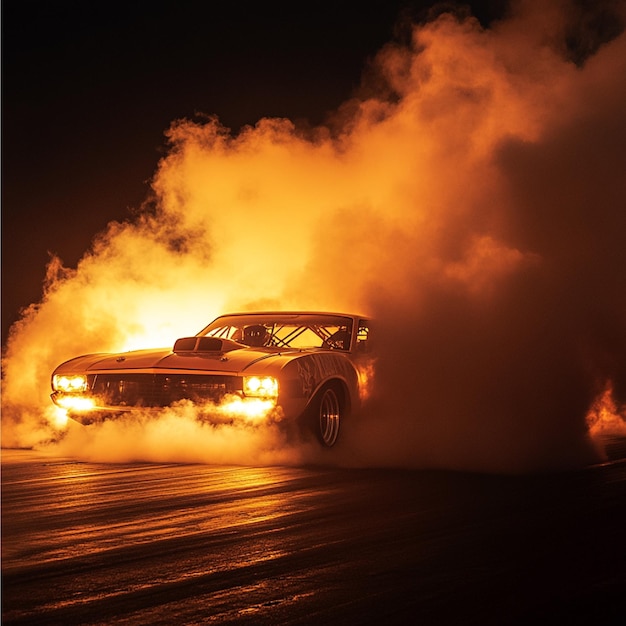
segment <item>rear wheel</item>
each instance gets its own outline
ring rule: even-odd
[[[343,415],[343,406],[338,392],[334,386],[328,386],[322,389],[313,408],[313,427],[321,444],[327,447],[332,447],[336,442],[339,434],[340,426]]]

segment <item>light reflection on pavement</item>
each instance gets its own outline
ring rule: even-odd
[[[425,624],[523,624],[546,616],[555,620],[593,616],[597,624],[607,623],[619,609],[626,582],[623,530],[626,526],[626,469],[624,440],[615,440],[610,462],[578,472],[528,477],[487,476],[449,472],[276,467],[260,468],[165,464],[88,464],[28,450],[2,450],[2,542],[3,624],[88,624],[252,623],[400,623],[410,619]]]

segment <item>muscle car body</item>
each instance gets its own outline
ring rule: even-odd
[[[332,447],[337,440],[341,423],[346,416],[359,412],[362,396],[363,368],[371,359],[369,352],[369,320],[364,316],[339,313],[290,311],[282,312],[235,313],[219,317],[196,335],[178,339],[171,349],[142,350],[115,354],[92,354],[76,357],[58,366],[52,374],[52,401],[66,411],[69,417],[85,425],[137,411],[156,411],[183,404],[193,404],[199,418],[216,421],[246,420],[258,423],[267,420],[295,423],[316,435],[322,445]]]

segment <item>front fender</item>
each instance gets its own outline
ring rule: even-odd
[[[320,352],[321,353],[303,355],[299,358],[293,360],[283,368],[283,379],[287,381],[289,390],[288,395],[303,398],[307,406],[322,387],[330,381],[337,381],[342,385],[346,396],[347,408],[358,406],[359,401],[358,384],[358,376],[354,365],[343,355],[338,353]]]

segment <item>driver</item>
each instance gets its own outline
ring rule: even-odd
[[[262,325],[253,325],[245,327],[243,335],[243,343],[252,347],[260,347],[265,346],[270,337],[270,336],[266,328]]]

